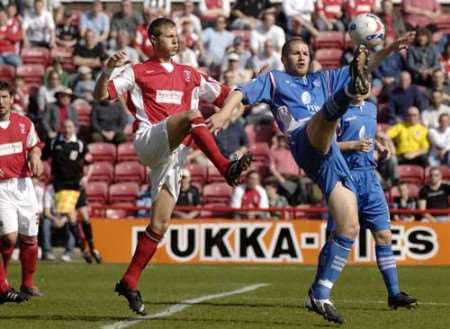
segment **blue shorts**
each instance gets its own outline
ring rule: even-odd
[[[390,215],[387,203],[386,198],[374,169],[370,168],[366,168],[364,169],[357,169],[351,171],[356,190],[358,203],[359,219],[361,227],[373,231],[390,230]],[[334,230],[335,224],[332,215],[328,214],[327,232],[330,232]]]
[[[354,192],[355,190],[350,171],[345,160],[336,143],[337,142],[333,142],[329,151],[327,154],[323,154],[312,146],[306,132],[306,126],[293,131],[290,136],[289,141],[290,149],[297,163],[314,182],[318,184],[327,201],[330,195],[339,180],[346,187]]]

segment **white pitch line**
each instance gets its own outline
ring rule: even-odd
[[[387,304],[387,301],[371,300],[373,301],[367,300],[368,301],[362,300],[349,300],[335,299],[336,303],[348,303],[352,304],[356,303],[379,304]],[[434,302],[421,302],[419,299],[418,303],[419,307],[420,305],[435,306],[450,306],[450,303]]]
[[[209,300],[217,299],[235,295],[241,294],[255,290],[269,285],[270,284],[261,283],[247,286],[239,289],[221,293],[209,295],[207,295],[192,299],[188,299],[167,308],[158,313],[141,317],[134,317],[129,320],[121,321],[114,323],[110,325],[103,326],[102,329],[122,329],[130,327],[139,323],[143,321],[152,319],[169,317],[176,313],[180,312],[189,307]]]

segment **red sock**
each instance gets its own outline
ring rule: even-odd
[[[7,281],[7,277],[6,272],[4,269],[4,265],[2,261],[0,259],[0,293],[4,293],[5,292],[9,289],[9,285]]]
[[[213,136],[207,128],[203,117],[197,117],[191,120],[191,135],[195,143],[206,156],[210,159],[221,174],[225,176],[227,170],[229,166],[229,160],[223,156],[219,149]]]
[[[33,274],[35,273],[37,265],[38,248],[37,243],[31,244],[20,242],[20,258],[22,270],[22,283],[21,287],[28,288],[33,288]]]
[[[4,243],[6,242],[1,242],[0,245],[0,252],[3,259],[3,267],[6,274],[7,275],[8,270],[8,266],[14,250],[14,246]]]
[[[158,244],[162,238],[162,235],[155,233],[151,229],[147,229],[143,235],[140,238],[135,252],[127,270],[122,279],[122,281],[128,288],[132,289],[136,289],[138,281],[142,272],[145,268],[148,263],[151,259],[156,251]]]

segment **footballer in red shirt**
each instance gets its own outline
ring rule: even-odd
[[[143,63],[125,66],[127,59],[125,52],[119,52],[107,59],[106,68],[95,85],[95,97],[99,100],[127,95],[127,106],[136,118],[137,128],[134,143],[138,155],[142,163],[151,168],[152,195],[153,203],[152,219],[145,232],[139,240],[134,256],[125,274],[116,286],[115,291],[127,299],[130,307],[135,312],[142,315],[146,314],[144,304],[137,288],[137,283],[142,272],[155,253],[158,245],[169,226],[171,217],[180,191],[181,172],[184,167],[189,148],[184,141],[188,135],[213,163],[230,185],[237,185],[242,172],[250,166],[251,156],[245,153],[240,159],[230,161],[222,155],[198,108],[199,101],[205,101],[221,106],[229,91],[227,87],[222,86],[215,80],[201,74],[192,67],[175,63],[171,58],[178,51],[178,39],[175,22],[167,18],[157,18],[149,25],[148,32],[155,56]],[[114,69],[114,77],[111,76]]]
[[[11,112],[13,100],[9,84],[0,80],[0,255],[0,304],[7,302],[21,303],[33,296],[40,296],[41,294],[38,288],[33,285],[33,275],[36,271],[38,248],[37,242],[38,228],[38,204],[31,178],[32,174],[38,176],[44,171],[41,159],[41,144],[32,123],[27,117]],[[19,241],[21,267],[22,265],[22,282],[20,292],[17,292],[9,286],[7,278],[7,267],[17,240]]]

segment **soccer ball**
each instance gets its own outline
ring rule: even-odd
[[[369,48],[373,48],[383,43],[385,35],[385,28],[383,23],[379,17],[373,14],[367,13],[359,15],[350,23],[349,28],[349,33],[352,41],[355,46],[362,44]]]

